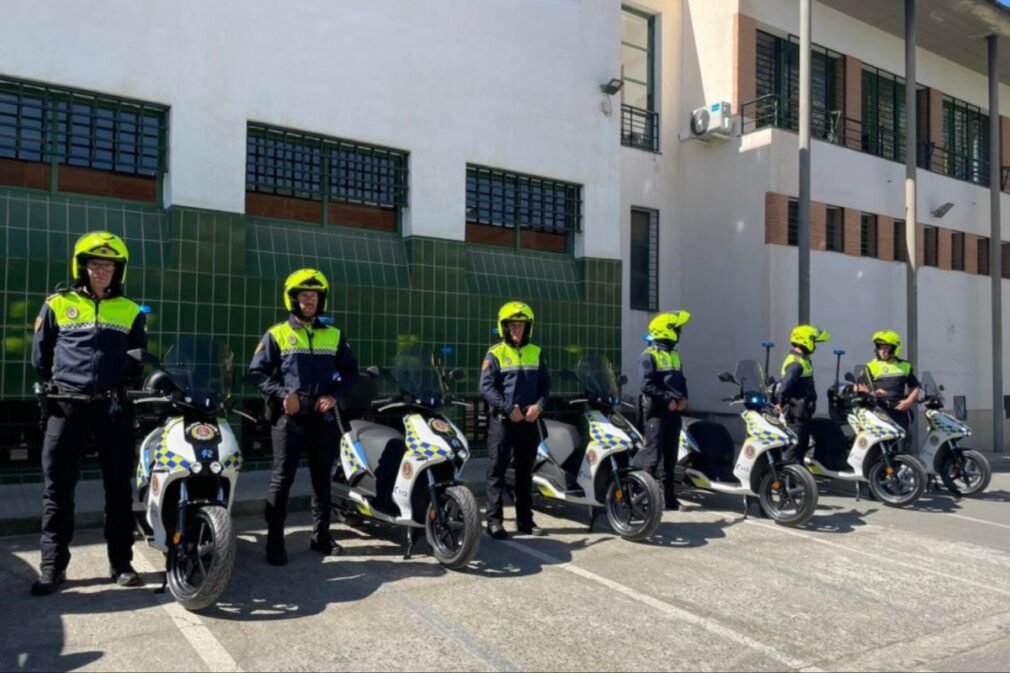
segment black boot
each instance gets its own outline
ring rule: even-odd
[[[34,582],[31,588],[31,594],[35,596],[41,596],[50,594],[56,592],[58,587],[66,581],[66,576],[65,571],[61,570],[58,571],[51,567],[46,567],[41,570],[40,578]]]
[[[287,564],[288,560],[284,542],[283,526],[271,525],[268,530],[266,556],[269,564],[276,566],[283,566]]]

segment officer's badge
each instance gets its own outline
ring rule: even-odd
[[[507,366],[511,366],[513,363],[512,358],[508,356],[504,356],[504,364]]]
[[[293,346],[297,344],[298,340],[296,336],[294,335],[289,335],[288,339],[287,339],[289,344]]]
[[[35,320],[34,325],[34,331],[37,332],[39,331],[42,325],[43,321],[42,317],[38,316]]]
[[[77,318],[79,314],[78,308],[72,306],[66,309],[66,314],[67,318],[73,320]]]

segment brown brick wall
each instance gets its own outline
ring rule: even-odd
[[[1000,116],[1001,149],[1001,166],[1010,166],[1010,118],[1004,116]],[[1010,192],[1010,185],[1009,183],[1003,191]]]
[[[916,263],[920,268],[924,262],[924,244],[925,232],[924,225],[919,222],[916,226],[917,235],[916,238]],[[907,222],[905,226],[909,226]]]
[[[27,188],[42,189],[48,190],[50,186],[50,167],[48,163],[22,161],[11,159],[0,159],[0,184]]]
[[[894,230],[894,218],[889,216],[878,215],[878,257],[883,260],[888,261],[894,261],[894,256],[895,242],[893,238]]]
[[[738,114],[741,110],[741,103],[756,99],[756,54],[757,30],[755,18],[737,13],[734,17],[734,27],[733,44],[734,48],[733,79],[734,86],[733,93],[733,113]]]
[[[845,208],[843,212],[844,228],[844,250],[845,254],[856,256],[860,256],[861,252],[861,211],[853,208]]]
[[[769,192],[766,195],[765,212],[766,244],[788,245],[788,196]]]
[[[939,227],[938,230],[938,268],[945,270],[952,270],[952,231],[946,228]]]
[[[979,236],[972,234],[965,234],[965,272],[972,274],[978,274],[978,269],[977,257],[978,251],[978,246]]]
[[[811,250],[822,251],[826,250],[827,234],[826,228],[827,210],[827,205],[823,203],[811,201]]]
[[[154,202],[157,196],[157,178],[123,174],[88,168],[62,165],[59,167],[58,190],[63,191],[126,199]]]

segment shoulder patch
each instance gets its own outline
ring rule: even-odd
[[[34,331],[37,332],[40,330],[43,323],[43,320],[41,316],[37,316],[35,320],[34,325]]]
[[[256,348],[254,352],[254,355],[259,353],[264,350],[263,340],[262,342],[262,340],[257,343],[257,344]]]
[[[490,364],[490,362],[488,359],[484,359],[482,362],[481,370],[483,371],[489,368]]]

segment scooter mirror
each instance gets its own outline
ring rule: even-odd
[[[855,383],[856,381],[855,377],[852,372],[845,372],[844,376],[844,380],[851,383]]]
[[[454,381],[461,381],[466,378],[466,374],[464,369],[460,368],[453,368],[448,374],[449,380]]]
[[[627,376],[622,374],[617,378],[617,382],[618,386],[623,386],[627,384],[628,380]]]
[[[158,358],[152,354],[142,349],[129,349],[127,353],[130,358],[142,364],[157,366],[159,362]]]
[[[718,376],[718,378],[721,382],[730,383],[738,383],[732,373],[726,372],[721,372]]]
[[[365,370],[368,375],[376,378],[381,377],[381,371],[379,367],[373,365],[366,368]]]

